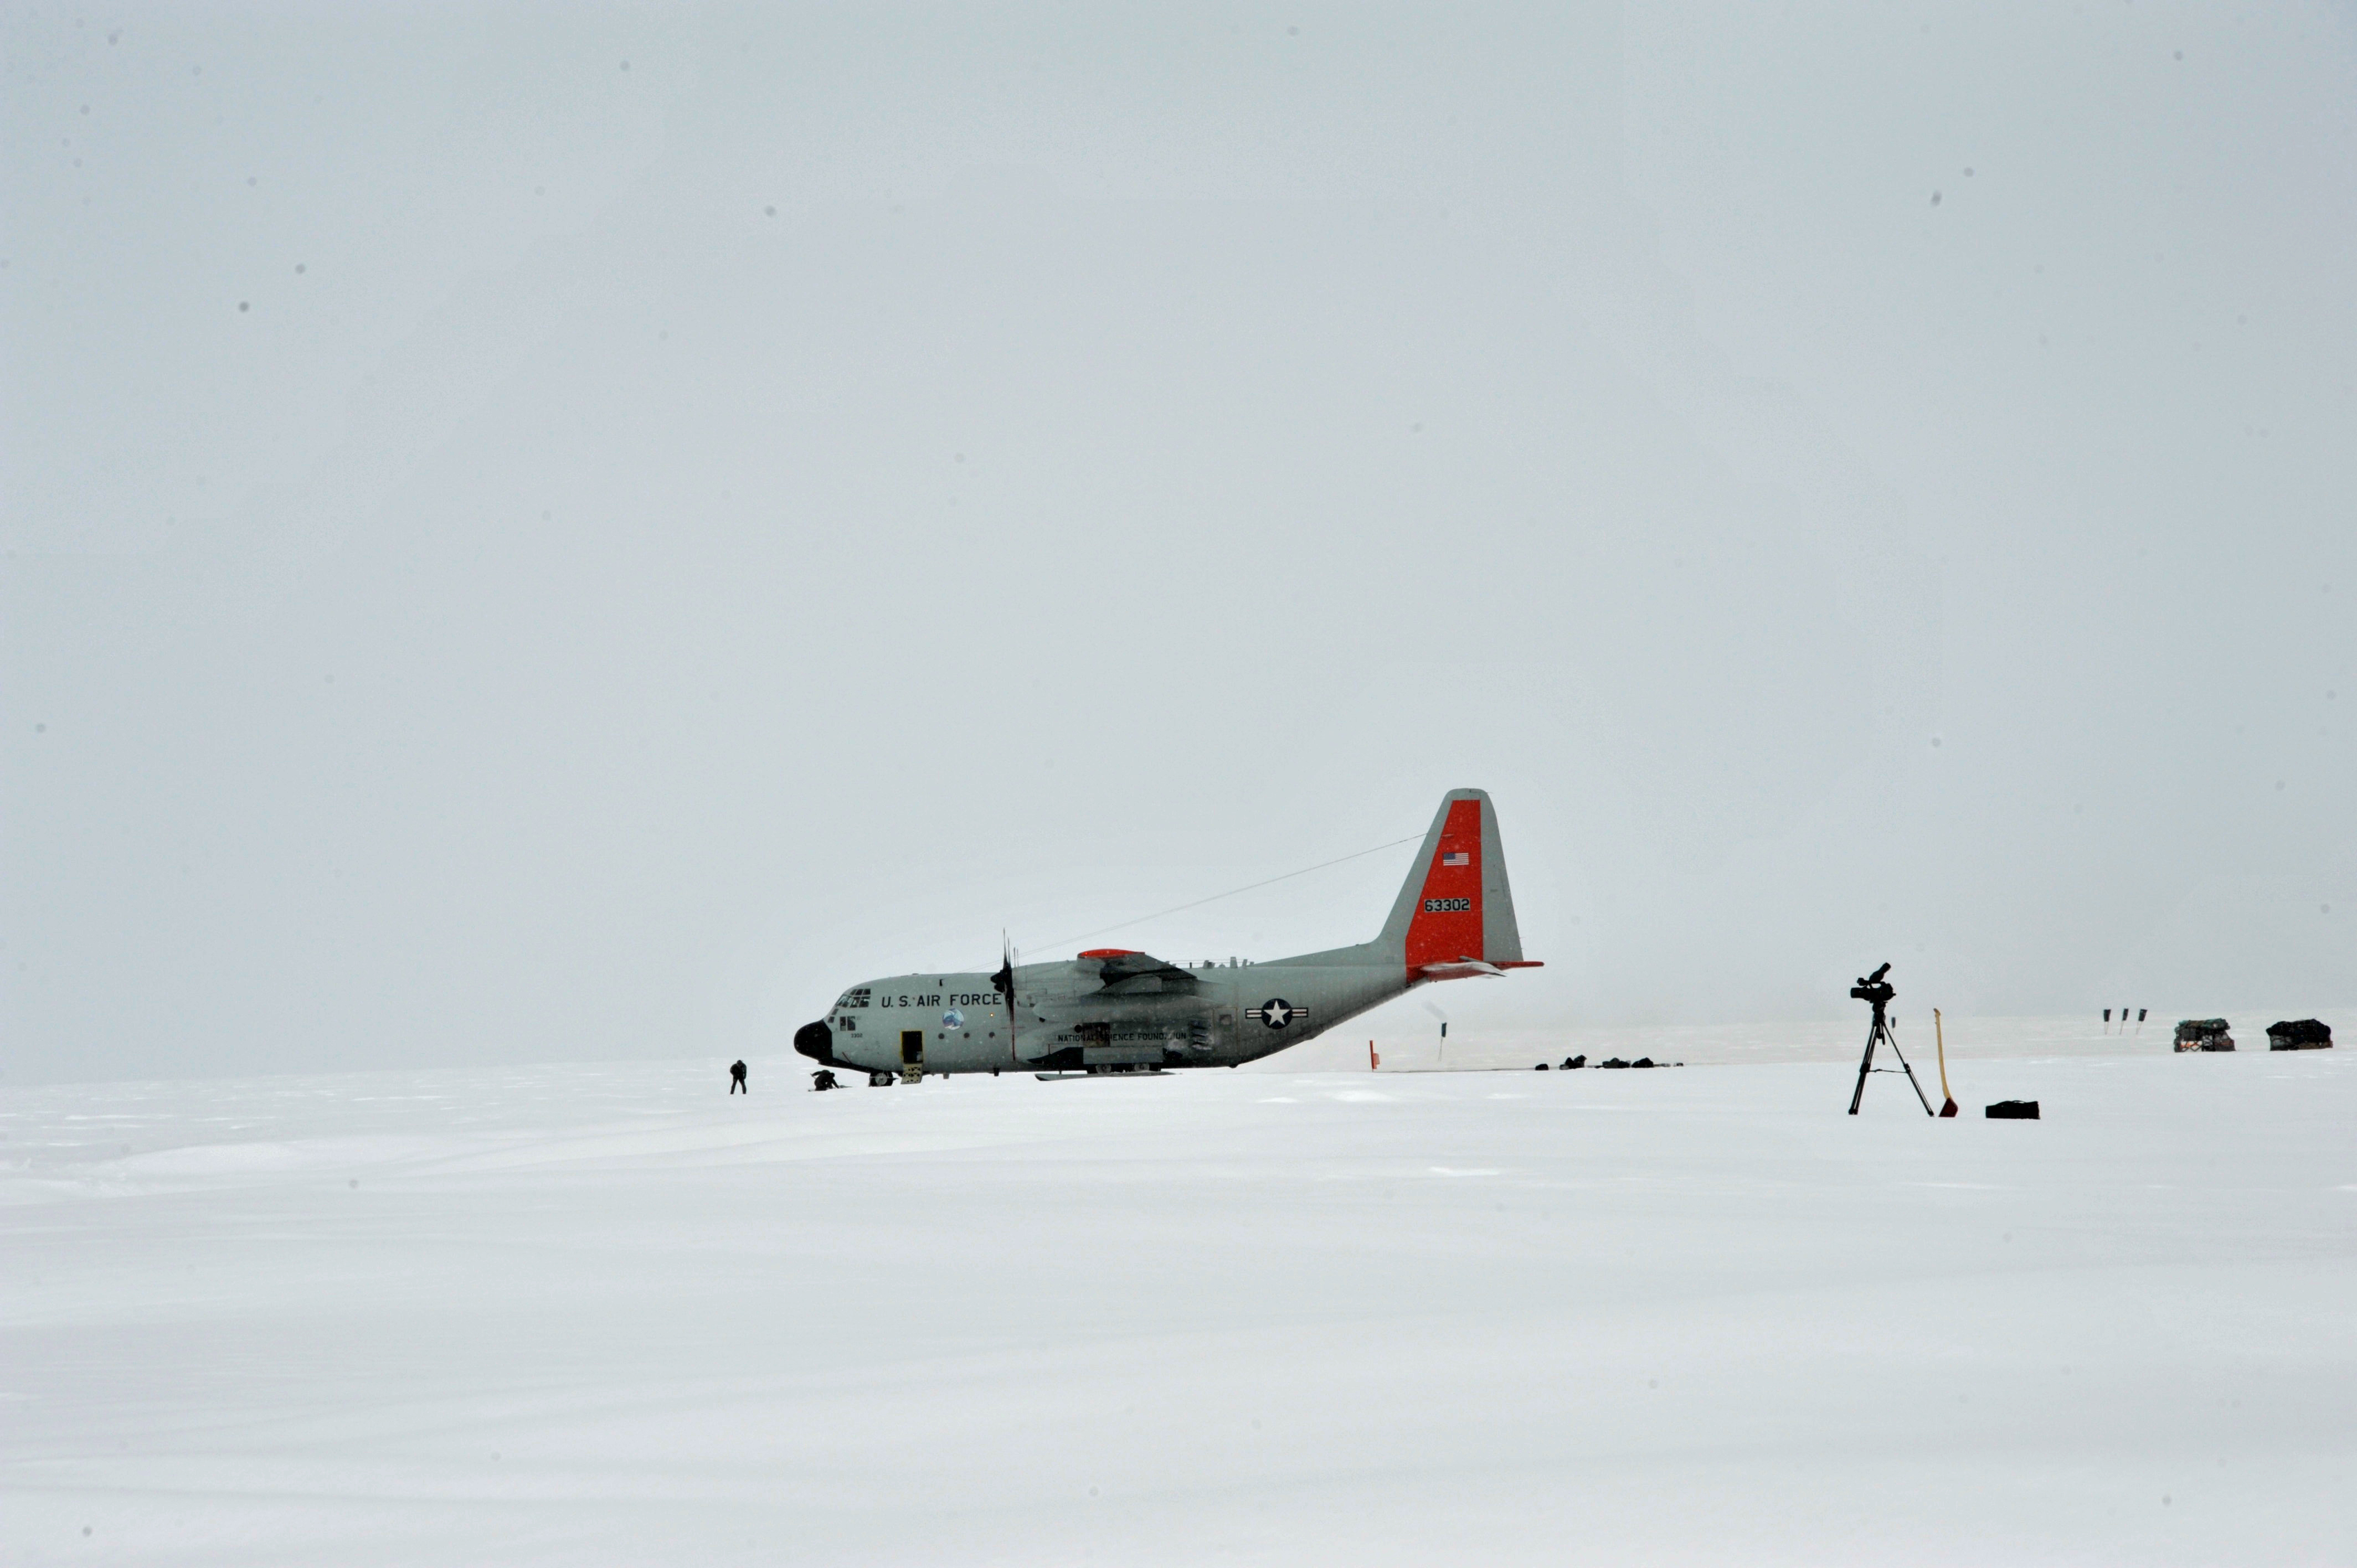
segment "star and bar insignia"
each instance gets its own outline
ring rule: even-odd
[[[1272,1029],[1281,1029],[1296,1019],[1306,1018],[1308,1015],[1308,1009],[1296,1007],[1281,998],[1272,998],[1260,1006],[1247,1009],[1246,1016],[1261,1021]]]

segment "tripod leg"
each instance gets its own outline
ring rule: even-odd
[[[1928,1116],[1936,1118],[1937,1114],[1931,1106],[1919,1081],[1897,1044],[1895,1038],[1886,1036],[1894,1055],[1900,1062]]]
[[[1911,1067],[1907,1065],[1902,1056],[1902,1066],[1906,1068],[1907,1074],[1928,1116],[1936,1118],[1938,1113],[1931,1107],[1922,1089],[1912,1071]]]
[[[1876,1041],[1882,1035],[1878,1022],[1870,1031],[1860,1067],[1852,1102],[1848,1113],[1854,1116],[1858,1113],[1864,1091],[1871,1068]]]

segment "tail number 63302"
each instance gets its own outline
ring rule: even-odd
[[[1448,898],[1427,898],[1422,902],[1423,912],[1430,914],[1469,911],[1471,904],[1470,898],[1463,897]]]

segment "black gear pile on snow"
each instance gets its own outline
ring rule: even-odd
[[[1990,1104],[1985,1109],[1986,1119],[2018,1119],[2040,1120],[2039,1102],[2034,1101],[2007,1101]]]
[[[2332,1045],[2330,1026],[2316,1019],[2310,1018],[2298,1021],[2280,1021],[2269,1026],[2267,1032],[2270,1050],[2330,1048]]]

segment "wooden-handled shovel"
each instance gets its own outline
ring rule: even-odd
[[[1935,1007],[1934,1012],[1936,1047],[1943,1095],[1943,1103],[1937,1115],[1943,1118],[1953,1118],[1958,1116],[1958,1108],[1948,1087],[1944,1068],[1944,1047],[1940,1010]]]

